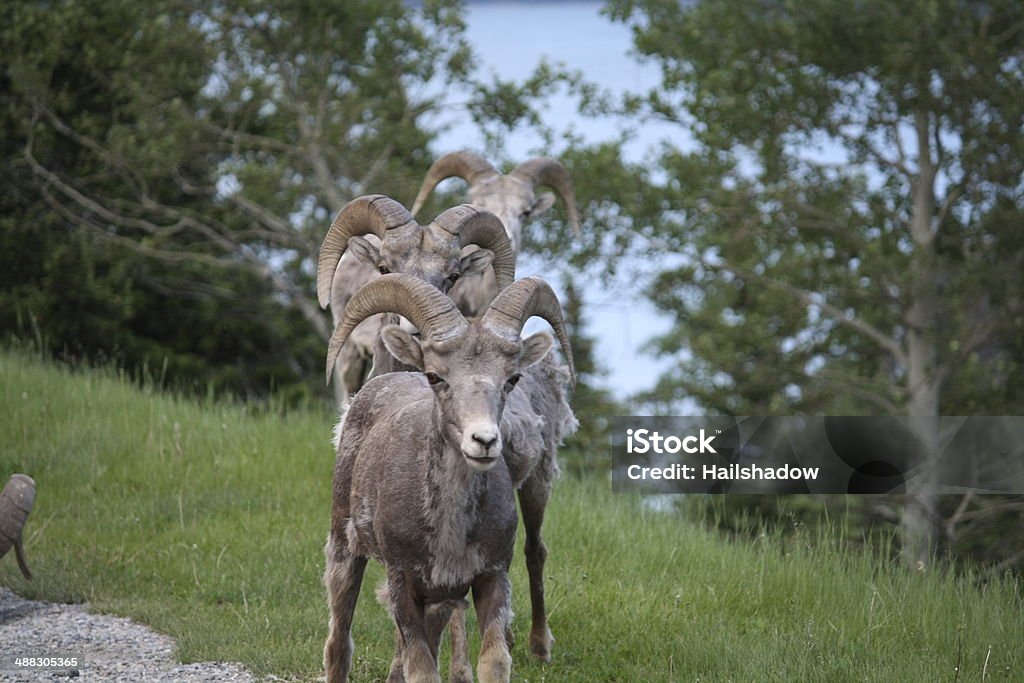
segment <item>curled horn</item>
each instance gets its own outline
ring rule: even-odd
[[[429,195],[439,182],[450,177],[459,177],[465,180],[472,186],[481,180],[499,175],[498,171],[483,157],[475,153],[467,151],[459,151],[446,154],[434,162],[428,171],[415,200],[411,214],[416,215],[422,207]]]
[[[17,561],[22,574],[26,579],[31,580],[32,576],[25,559],[22,538],[22,529],[33,506],[36,488],[34,480],[23,474],[14,474],[0,493],[0,559],[13,547],[15,548]]]
[[[326,370],[326,378],[329,383],[336,358],[344,342],[355,327],[368,317],[378,313],[393,312],[404,316],[420,331],[421,337],[441,341],[455,336],[464,330],[467,323],[450,298],[428,283],[414,276],[406,274],[388,274],[380,277],[363,286],[349,301],[329,343]]]
[[[567,207],[569,221],[577,237],[581,237],[581,231],[573,183],[565,167],[557,160],[546,157],[538,157],[519,164],[509,175],[530,183],[533,188],[543,185],[551,187],[557,192]]]
[[[549,285],[539,277],[532,276],[517,281],[499,293],[483,316],[483,324],[489,329],[500,335],[510,338],[518,338],[527,320],[534,315],[542,317],[550,323],[555,332],[567,361],[573,386],[575,386],[575,371],[571,347],[564,324],[561,307],[556,295]]]
[[[432,222],[448,233],[458,237],[462,247],[472,244],[491,250],[494,254],[493,267],[498,291],[502,290],[513,282],[515,271],[515,254],[511,242],[500,219],[492,213],[467,204],[463,204],[446,210]]]
[[[365,195],[352,200],[341,209],[332,223],[320,249],[317,270],[317,293],[319,302],[322,308],[326,308],[330,302],[330,295],[334,273],[351,237],[369,234],[373,234],[382,240],[388,230],[415,223],[410,213],[398,202],[384,195]]]

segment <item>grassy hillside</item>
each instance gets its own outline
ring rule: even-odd
[[[308,680],[318,676],[327,617],[320,575],[329,508],[331,414],[252,415],[239,406],[188,401],[140,390],[110,373],[72,374],[16,354],[0,354],[0,480],[17,471],[31,474],[39,485],[36,507],[27,527],[27,552],[37,580],[23,581],[11,556],[0,561],[0,583],[32,598],[89,602],[92,610],[129,615],[177,638],[181,660],[240,660],[259,672]],[[524,653],[530,612],[520,545],[513,568],[517,645],[513,652],[516,681],[972,681],[1024,679],[1024,625],[1021,589],[1008,580],[979,584],[933,574],[913,574],[866,557],[841,555],[829,540],[798,537],[795,542],[766,537],[753,544],[729,544],[673,514],[652,511],[637,497],[611,494],[607,481],[563,479],[557,485],[545,530],[551,552],[547,581],[555,646],[553,663],[535,664]],[[354,681],[384,680],[390,658],[393,630],[371,594],[382,572],[371,564],[356,615]]]

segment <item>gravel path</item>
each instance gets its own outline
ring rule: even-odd
[[[58,604],[25,600],[0,586],[0,681],[172,681],[186,683],[205,681],[251,683],[255,678],[238,663],[212,662],[182,665],[173,660],[174,640],[126,618],[91,614],[81,605]],[[72,656],[81,657],[79,668],[74,670],[28,671],[13,669],[10,659],[17,656]]]

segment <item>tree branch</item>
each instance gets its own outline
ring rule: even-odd
[[[935,116],[935,124],[932,130],[933,143],[936,153],[935,168],[941,168],[945,159],[945,149],[941,141],[941,121],[940,117],[937,113]]]
[[[842,130],[843,125],[858,125],[866,128],[867,124],[859,122],[842,122],[834,127],[834,133],[853,149],[862,149],[865,154],[882,168],[896,171],[909,180],[913,179],[914,175],[907,165],[902,144],[899,136],[898,125],[892,125],[893,134],[896,140],[897,158],[892,160],[868,141],[865,135],[854,135]]]
[[[1006,570],[1011,568],[1024,561],[1024,549],[1021,549],[1013,555],[984,570],[984,574],[987,576],[992,576]]]
[[[316,249],[304,240],[300,238],[295,227],[269,211],[264,207],[238,193],[235,193],[225,198],[228,202],[243,210],[246,214],[268,229],[262,233],[268,240],[306,250],[310,255],[315,255]]]
[[[291,155],[297,154],[298,148],[294,145],[269,137],[245,132],[220,126],[210,121],[203,121],[203,126],[218,134],[222,139],[230,142],[233,150],[238,151],[243,143],[259,149],[271,150]]]
[[[945,525],[947,538],[954,539],[956,534],[956,526],[961,520],[974,496],[974,493],[967,493],[962,498],[957,508],[951,516],[946,520]]]
[[[366,193],[367,189],[383,169],[388,159],[394,150],[394,144],[390,143],[385,146],[364,175],[355,185],[354,195],[362,195]]]
[[[336,180],[317,142],[308,140],[304,147],[303,157],[310,165],[314,172],[318,185],[326,198],[332,214],[339,212],[347,202],[347,198],[340,191]]]
[[[48,206],[66,220],[75,225],[87,229],[102,238],[116,244],[130,249],[142,255],[170,263],[177,263],[192,261],[219,268],[237,268],[247,265],[236,259],[231,260],[199,252],[188,252],[177,250],[167,250],[151,246],[135,239],[111,232],[102,225],[70,210],[54,196],[45,186],[41,191],[43,197]]]
[[[850,316],[840,309],[826,301],[823,296],[765,276],[761,276],[727,264],[713,264],[701,259],[702,264],[710,268],[725,270],[743,278],[764,283],[788,293],[807,306],[816,306],[830,318],[841,324],[865,335],[891,354],[898,363],[906,366],[907,360],[906,353],[897,340],[893,339],[874,326],[861,319]]]
[[[840,385],[849,392],[876,405],[889,414],[898,414],[902,411],[895,403],[876,391],[856,382],[859,378],[853,377],[835,370],[824,368],[817,373],[823,378]]]
[[[934,184],[936,169],[932,159],[930,147],[930,122],[928,112],[919,109],[914,112],[914,122],[918,148],[917,157],[919,172],[912,184],[913,190],[913,217],[910,223],[911,238],[918,247],[927,247],[934,239],[936,234],[932,229],[932,224],[934,205]]]
[[[936,233],[943,228],[954,205],[964,194],[968,183],[966,178],[964,178],[947,192],[946,196],[935,218],[933,229]]]
[[[218,257],[200,252],[161,249],[107,230],[75,212],[70,211],[47,190],[43,188],[42,193],[47,203],[54,211],[73,224],[87,229],[104,239],[150,258],[172,263],[194,262],[225,269],[231,268],[248,270],[268,281],[279,291],[287,296],[296,306],[322,340],[327,341],[330,337],[330,330],[322,313],[299,288],[250,250],[240,245],[241,254],[235,254],[235,258]]]
[[[902,136],[899,129],[899,118],[894,118],[889,121],[890,128],[898,155],[899,165],[910,178],[908,166],[906,166],[907,158]]]
[[[49,121],[56,131],[95,153],[118,171],[121,175],[140,197],[149,197],[148,186],[144,178],[127,164],[123,158],[116,155],[91,137],[82,134],[72,128],[52,111],[49,107],[45,107],[34,99],[31,106]]]

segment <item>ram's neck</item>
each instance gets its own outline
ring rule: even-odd
[[[486,475],[474,472],[465,461],[460,451],[449,444],[446,438],[434,439],[427,464],[424,499],[426,516],[429,528],[432,558],[429,582],[437,586],[454,586],[463,584],[479,573],[485,564],[475,544],[482,524],[483,503],[486,491]],[[438,409],[435,414],[435,434],[442,434],[444,418]]]

